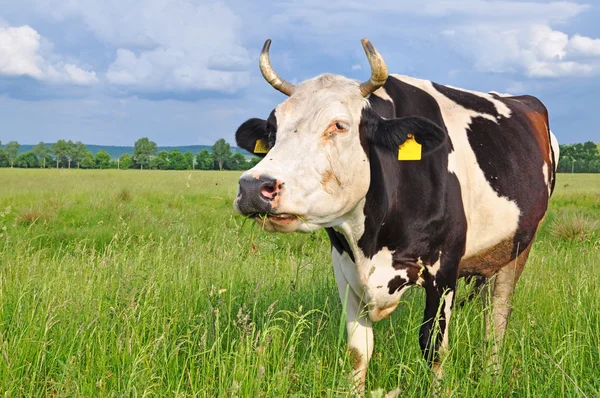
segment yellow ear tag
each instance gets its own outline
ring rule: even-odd
[[[255,147],[253,152],[256,154],[257,153],[265,154],[268,153],[270,148],[269,149],[268,145],[264,139],[258,139],[255,144]]]
[[[399,146],[398,155],[398,160],[404,161],[409,160],[421,160],[422,145],[417,142],[412,134],[409,134],[407,139],[404,143]]]

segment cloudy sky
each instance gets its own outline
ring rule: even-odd
[[[363,80],[370,74],[359,39],[368,37],[384,57],[391,72],[410,75],[470,89],[536,95],[549,107],[551,128],[563,144],[600,138],[600,0],[555,1],[529,0],[392,0],[386,1],[338,0],[265,1],[159,0],[0,0],[0,141],[16,140],[26,144],[62,139],[80,140],[88,144],[129,145],[144,135],[162,145],[211,144],[222,136],[232,143],[235,130],[247,117],[267,117],[270,110],[285,97],[265,83],[257,67],[259,51],[265,39],[272,38],[271,57],[274,66],[284,78],[295,83],[327,71]]]

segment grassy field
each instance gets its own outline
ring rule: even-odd
[[[349,388],[345,375],[351,367],[345,348],[345,329],[331,264],[329,243],[324,231],[303,235],[268,234],[233,213],[232,202],[239,172],[163,172],[0,169],[0,391],[5,397],[71,396],[326,397],[347,396]],[[550,209],[515,294],[515,305],[505,344],[503,370],[496,382],[483,368],[488,352],[483,340],[483,316],[478,298],[455,310],[450,328],[451,349],[442,386],[449,396],[460,397],[598,397],[600,388],[600,175],[560,175]],[[430,375],[420,353],[417,337],[423,311],[423,290],[411,288],[391,318],[375,324],[375,351],[367,381],[367,390],[401,390],[400,397],[422,397],[429,393]],[[461,286],[459,299],[468,292]]]

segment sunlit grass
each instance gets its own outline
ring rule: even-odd
[[[171,396],[230,397],[347,396],[350,386],[344,376],[349,370],[341,308],[331,266],[329,242],[325,233],[284,235],[266,233],[233,212],[232,203],[239,172],[151,172],[129,171],[23,170],[0,170],[0,391],[5,396]],[[553,203],[516,292],[514,311],[507,331],[503,368],[498,380],[494,380],[484,368],[488,350],[483,340],[483,315],[478,297],[455,311],[451,325],[451,345],[442,390],[458,397],[561,396],[600,396],[600,244],[596,237],[572,240],[550,232],[574,211],[588,223],[600,219],[600,176],[560,175]],[[431,374],[421,358],[417,337],[422,318],[424,291],[414,288],[408,292],[391,318],[375,324],[375,351],[367,380],[368,390],[400,388],[400,396],[428,396]],[[467,293],[461,287],[459,298]]]

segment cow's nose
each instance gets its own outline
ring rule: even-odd
[[[278,194],[280,189],[278,181],[271,177],[263,175],[257,178],[241,178],[239,181],[238,208],[242,214],[252,214],[256,213],[265,214],[270,213],[273,207],[273,202]]]

